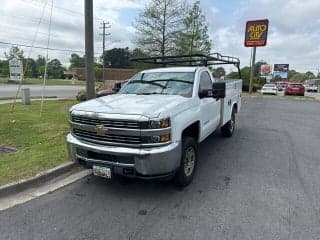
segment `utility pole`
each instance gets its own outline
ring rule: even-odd
[[[95,98],[95,93],[94,74],[94,70],[93,66],[94,62],[94,55],[93,34],[93,0],[85,0],[84,4],[85,12],[85,51],[86,59],[85,57],[86,67],[86,86],[87,100]]]
[[[104,72],[105,64],[105,59],[104,61],[105,57],[104,55],[105,53],[105,37],[108,35],[110,35],[110,33],[106,33],[106,28],[110,28],[111,26],[110,27],[109,22],[107,22],[103,21],[102,25],[104,26],[100,27],[103,29],[103,33],[99,35],[102,35],[103,39],[102,43],[103,45],[103,55],[102,53],[103,61],[103,70],[102,77],[103,83],[105,79],[104,78],[104,74],[105,70]]]

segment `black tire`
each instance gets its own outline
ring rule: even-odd
[[[235,111],[234,107],[231,114],[231,118],[225,125],[221,127],[221,133],[223,137],[230,137],[232,136],[235,129],[235,125],[236,121],[235,116]]]
[[[183,137],[182,142],[182,147],[181,162],[178,170],[175,175],[174,179],[173,179],[176,186],[181,187],[185,187],[189,185],[192,181],[196,170],[197,165],[198,151],[197,144],[194,138],[186,136],[187,137]],[[186,165],[189,164],[189,166]]]

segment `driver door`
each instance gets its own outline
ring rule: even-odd
[[[201,141],[209,135],[218,127],[220,119],[220,102],[215,99],[211,97],[207,97],[205,98],[200,98],[201,123],[201,130],[202,128],[201,137]],[[202,90],[209,89],[213,90],[212,89],[212,80],[208,72],[203,70],[200,74],[199,89],[198,93]]]

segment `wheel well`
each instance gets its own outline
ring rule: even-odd
[[[236,102],[233,106],[234,110],[235,108],[235,113],[238,113],[238,106]]]
[[[190,125],[186,128],[183,130],[182,135],[183,136],[188,136],[194,138],[197,142],[199,139],[199,132],[200,122],[198,121]]]

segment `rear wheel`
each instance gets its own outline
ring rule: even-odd
[[[183,137],[182,142],[182,153],[180,166],[174,178],[174,182],[176,186],[180,187],[184,187],[190,184],[191,183],[194,176],[197,165],[197,144],[195,140],[191,137],[185,136],[187,137]]]
[[[222,136],[226,137],[230,137],[232,136],[235,129],[235,121],[236,123],[235,114],[235,109],[233,108],[231,116],[231,119],[222,127],[221,128],[221,132]]]

